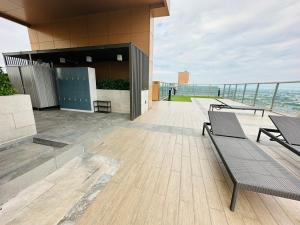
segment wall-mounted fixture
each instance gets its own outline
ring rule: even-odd
[[[60,63],[66,63],[66,59],[64,58],[59,58]]]
[[[117,61],[122,62],[123,58],[121,54],[117,54]]]
[[[86,56],[86,62],[92,62],[92,57],[90,56]]]

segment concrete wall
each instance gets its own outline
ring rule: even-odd
[[[111,101],[112,107],[112,112],[123,113],[130,113],[130,91],[128,90],[111,90],[97,89],[97,96],[98,100]]]
[[[34,116],[32,108],[31,100],[29,95],[13,95],[11,96],[0,96],[0,125],[1,123],[0,130],[0,145],[4,144],[23,138],[32,136],[37,133],[36,128]]]

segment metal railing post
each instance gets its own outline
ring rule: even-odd
[[[247,83],[245,83],[243,93],[242,100],[242,104],[244,101],[245,93],[246,91]]]
[[[254,106],[255,106],[258,93],[260,84],[258,82],[257,86],[254,98],[253,105]]]
[[[230,94],[231,84],[229,84],[229,87],[227,96],[230,100]]]
[[[237,83],[235,86],[234,99],[235,100],[236,99],[237,87]]]
[[[226,84],[224,84],[223,89],[223,98],[225,98],[225,92]]]
[[[271,104],[270,109],[272,112],[273,108],[275,101],[277,93],[279,87],[279,83],[277,83],[274,91]]]

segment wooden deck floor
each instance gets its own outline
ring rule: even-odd
[[[300,202],[244,191],[240,192],[235,213],[230,211],[229,207],[232,189],[232,184],[208,137],[201,137],[202,122],[207,121],[207,111],[210,100],[200,100],[196,103],[158,102],[154,104],[153,109],[146,113],[128,126],[117,129],[107,136],[102,145],[96,147],[90,151],[121,161],[121,168],[82,216],[78,224],[83,225],[173,225],[181,224],[194,225],[218,224],[222,225],[231,224],[243,224],[280,225],[300,224]],[[268,153],[293,172],[296,176],[300,176],[300,161],[297,157],[275,143],[271,143],[267,138],[263,137],[260,146]],[[263,118],[250,112],[241,112],[238,116],[247,135],[254,140],[260,126],[272,126],[267,116]]]

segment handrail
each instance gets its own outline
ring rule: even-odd
[[[235,83],[230,83],[222,84],[218,83],[214,84],[186,84],[180,85],[176,83],[172,83],[160,82],[161,86],[161,97],[168,96],[168,90],[175,87],[177,91],[177,95],[189,95],[194,96],[198,95],[217,96],[218,93],[222,97],[246,104],[262,107],[267,110],[274,111],[280,113],[290,113],[294,114],[300,113],[300,81],[284,81],[280,82],[263,82]],[[288,84],[295,85],[295,89],[290,89],[294,86],[283,87]],[[274,85],[267,88],[266,85]]]

